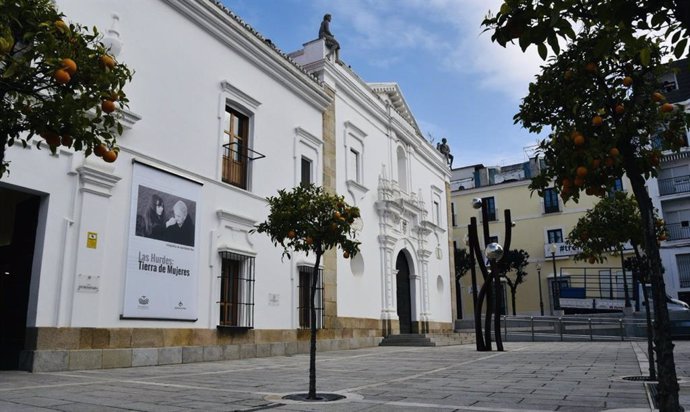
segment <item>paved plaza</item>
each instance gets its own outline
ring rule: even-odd
[[[644,383],[621,380],[621,376],[637,376],[646,373],[645,342],[531,343],[506,343],[506,352],[476,352],[473,345],[437,347],[383,347],[318,353],[317,358],[317,389],[321,392],[336,392],[347,396],[346,400],[329,403],[290,403],[279,398],[284,394],[307,391],[308,355],[302,355],[138,368],[42,373],[11,371],[0,372],[0,411],[255,411],[264,410],[310,411],[317,410],[340,411],[548,411],[650,410]],[[676,342],[677,369],[679,377],[690,377],[690,341]],[[681,403],[690,407],[690,379],[681,379]]]

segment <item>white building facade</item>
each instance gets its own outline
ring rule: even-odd
[[[319,308],[319,351],[377,345],[383,336],[398,332],[445,331],[451,329],[453,293],[450,271],[447,186],[450,174],[440,155],[424,140],[396,84],[368,85],[329,55],[321,40],[306,44],[305,50],[316,54],[290,59],[226,9],[210,0],[104,1],[59,0],[57,4],[70,20],[102,29],[116,57],[135,71],[134,80],[125,89],[131,102],[128,111],[121,112],[127,128],[118,141],[122,152],[113,165],[65,148],[53,157],[34,145],[7,150],[11,174],[0,181],[0,263],[4,269],[2,317],[17,316],[18,323],[3,327],[3,367],[41,371],[136,366],[302,353],[308,350],[303,286],[313,263],[312,255],[285,260],[267,236],[250,231],[268,216],[266,197],[308,181],[343,195],[361,210],[361,254],[349,260],[332,251],[323,260]],[[163,228],[150,223],[147,212],[163,209]]]

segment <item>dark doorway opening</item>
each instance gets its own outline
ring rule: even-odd
[[[400,333],[411,333],[412,318],[411,309],[411,298],[410,273],[408,261],[403,251],[398,254],[396,261],[396,268],[398,271],[396,276],[397,286],[396,294],[397,298],[397,312],[399,319]]]
[[[0,256],[0,370],[18,369],[20,352],[24,349],[26,329],[29,294],[39,209],[41,200],[39,196],[0,187]]]

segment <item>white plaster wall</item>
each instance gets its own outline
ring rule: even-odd
[[[357,276],[352,274],[350,262],[340,258],[338,265],[338,315],[348,317],[381,318],[383,302],[382,258],[378,238],[380,233],[379,218],[375,206],[378,196],[378,179],[385,167],[387,177],[397,179],[397,168],[396,151],[399,143],[394,133],[389,131],[391,120],[383,103],[377,100],[371,91],[358,85],[354,79],[351,84],[328,78],[336,87],[337,191],[345,195],[348,202],[357,204],[361,211],[364,229],[359,236],[365,268],[363,275]],[[427,143],[416,140],[411,127],[396,113],[390,110],[393,120],[407,128],[403,132],[405,137],[413,142],[413,149],[408,152],[408,176],[411,191],[422,196],[428,211],[427,219],[431,219],[432,185],[442,190],[440,206],[441,225],[436,232],[442,253],[440,260],[436,258],[437,237],[432,233],[428,238],[427,248],[435,252],[428,260],[428,294],[432,321],[452,322],[448,256],[448,234],[445,195],[445,183],[449,178],[448,174],[441,170],[417,150],[423,151]],[[353,125],[367,136],[363,139],[363,185],[369,190],[364,197],[357,199],[348,191],[346,161],[348,150],[345,144],[346,135]],[[372,110],[353,93],[353,86],[375,101],[378,108],[379,117],[372,114]],[[417,290],[417,309],[413,313],[421,311],[421,290]],[[418,259],[415,259],[413,271],[417,274],[422,275]],[[393,256],[393,266],[398,252],[405,242],[401,239]],[[410,252],[414,254],[420,245],[415,244]],[[440,289],[437,280],[440,275]],[[432,151],[432,156],[439,156]]]
[[[211,328],[217,325],[220,263],[214,239],[222,230],[216,212],[221,209],[261,222],[265,219],[268,209],[263,198],[295,183],[295,128],[299,127],[321,140],[322,120],[320,109],[286,88],[235,51],[213,38],[161,1],[60,0],[57,5],[71,20],[98,26],[103,33],[110,25],[112,11],[120,14],[119,29],[124,46],[119,58],[135,71],[134,81],[125,88],[131,101],[130,110],[143,117],[118,140],[122,151],[111,172],[120,179],[107,197],[94,200],[77,192],[79,177],[73,172],[82,162],[81,154],[62,154],[56,158],[34,149],[11,149],[8,153],[12,174],[2,182],[27,190],[46,193],[47,223],[40,267],[39,304],[28,324],[39,326],[160,327],[188,327]],[[198,322],[121,320],[131,196],[132,160],[136,158],[204,183],[197,214],[199,289],[199,318]],[[253,164],[250,193],[220,182],[220,140],[222,105],[221,81],[226,81],[260,103],[252,127],[253,148],[267,156]],[[281,253],[265,235],[253,234],[251,238],[256,252],[255,328],[294,328],[292,313],[298,305],[292,299],[294,286],[291,281],[294,261],[281,262]],[[88,296],[75,296],[74,290],[77,267],[101,276],[99,293]],[[94,229],[80,224],[88,221],[99,227],[99,258],[91,258],[82,241],[86,232]],[[280,295],[279,306],[268,306],[269,293]],[[95,159],[96,168],[107,167],[99,159]],[[70,227],[66,219],[75,221]]]

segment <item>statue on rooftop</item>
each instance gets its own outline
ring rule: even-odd
[[[448,144],[447,145],[447,140],[446,138],[442,138],[441,142],[437,144],[437,150],[442,154],[443,154],[449,167],[452,168],[452,165],[454,157],[453,156],[450,152],[450,148]]]
[[[338,60],[338,52],[340,48],[339,42],[335,39],[334,35],[330,32],[330,28],[331,14],[325,14],[322,22],[320,26],[318,37],[320,39],[324,39],[326,47],[331,50],[335,53],[336,60]]]

